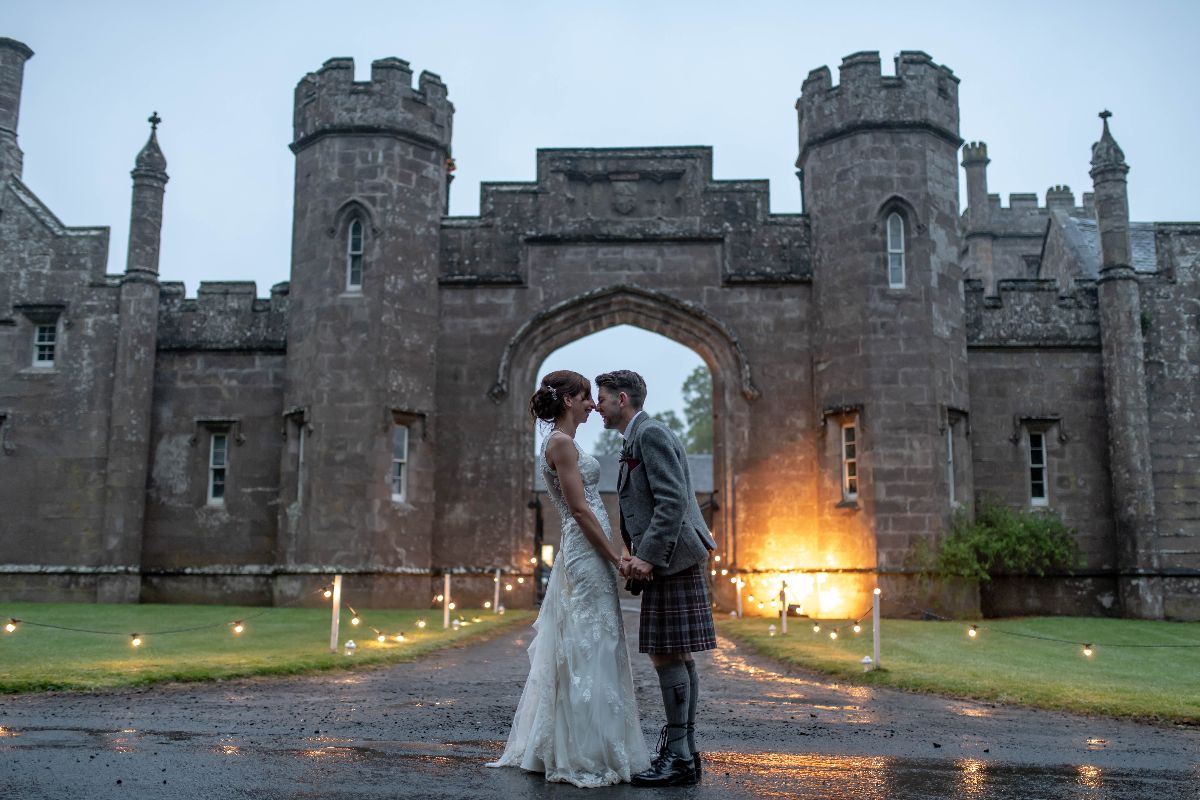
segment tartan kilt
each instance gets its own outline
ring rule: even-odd
[[[642,589],[639,636],[639,652],[650,654],[684,653],[714,649],[716,645],[715,628],[702,563],[675,574],[664,576],[655,575]]]

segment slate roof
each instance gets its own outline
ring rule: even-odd
[[[1100,240],[1097,222],[1093,219],[1073,217],[1066,217],[1063,222],[1063,231],[1067,242],[1076,253],[1083,268],[1083,277],[1098,278],[1101,263]],[[1129,227],[1132,265],[1136,272],[1149,273],[1158,271],[1154,223],[1131,222]]]
[[[689,455],[688,460],[693,482],[693,487],[697,494],[707,494],[713,491],[712,455],[708,454],[702,455]],[[619,467],[616,455],[600,455],[595,457],[600,461],[600,493],[616,493]],[[537,470],[533,489],[538,492],[545,492],[546,488],[542,477],[541,470]]]

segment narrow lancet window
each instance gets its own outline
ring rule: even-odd
[[[208,504],[219,505],[224,505],[228,448],[228,435],[224,433],[215,433],[211,435]]]
[[[842,471],[843,501],[853,501],[857,499],[858,491],[857,450],[857,426],[855,422],[842,425]]]
[[[347,289],[351,291],[360,291],[362,287],[363,271],[363,226],[359,220],[353,220],[349,226],[347,246]]]
[[[890,288],[903,288],[905,284],[905,255],[904,224],[900,214],[892,212],[888,217],[887,225],[888,280]]]
[[[1028,433],[1029,473],[1031,506],[1048,506],[1048,491],[1046,445],[1046,438],[1044,432],[1032,432]]]
[[[406,425],[396,423],[393,428],[393,450],[391,475],[392,499],[396,501],[406,501],[408,448],[408,436],[409,430]]]

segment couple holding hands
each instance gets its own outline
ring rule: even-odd
[[[692,785],[700,780],[703,764],[695,742],[695,719],[700,680],[691,653],[715,648],[716,638],[704,570],[715,544],[698,507],[683,444],[666,426],[642,412],[647,384],[636,372],[620,370],[596,376],[597,396],[593,401],[591,383],[581,374],[564,370],[547,374],[530,400],[531,415],[553,426],[539,451],[538,462],[550,498],[563,521],[561,541],[529,647],[530,669],[502,758],[488,766],[514,766],[545,774],[546,780],[590,787],[629,782],[636,786]],[[627,578],[626,589],[641,596],[639,651],[650,656],[658,676],[666,717],[653,761],[643,739],[619,601],[618,576]],[[618,430],[624,438],[618,481],[621,537],[628,556],[614,537],[599,491],[600,463],[577,444],[574,433],[595,409],[608,429]]]

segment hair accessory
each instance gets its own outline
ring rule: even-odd
[[[543,388],[547,389],[550,393],[553,400],[557,400],[558,396],[557,392],[555,388],[546,384],[543,384]]]

